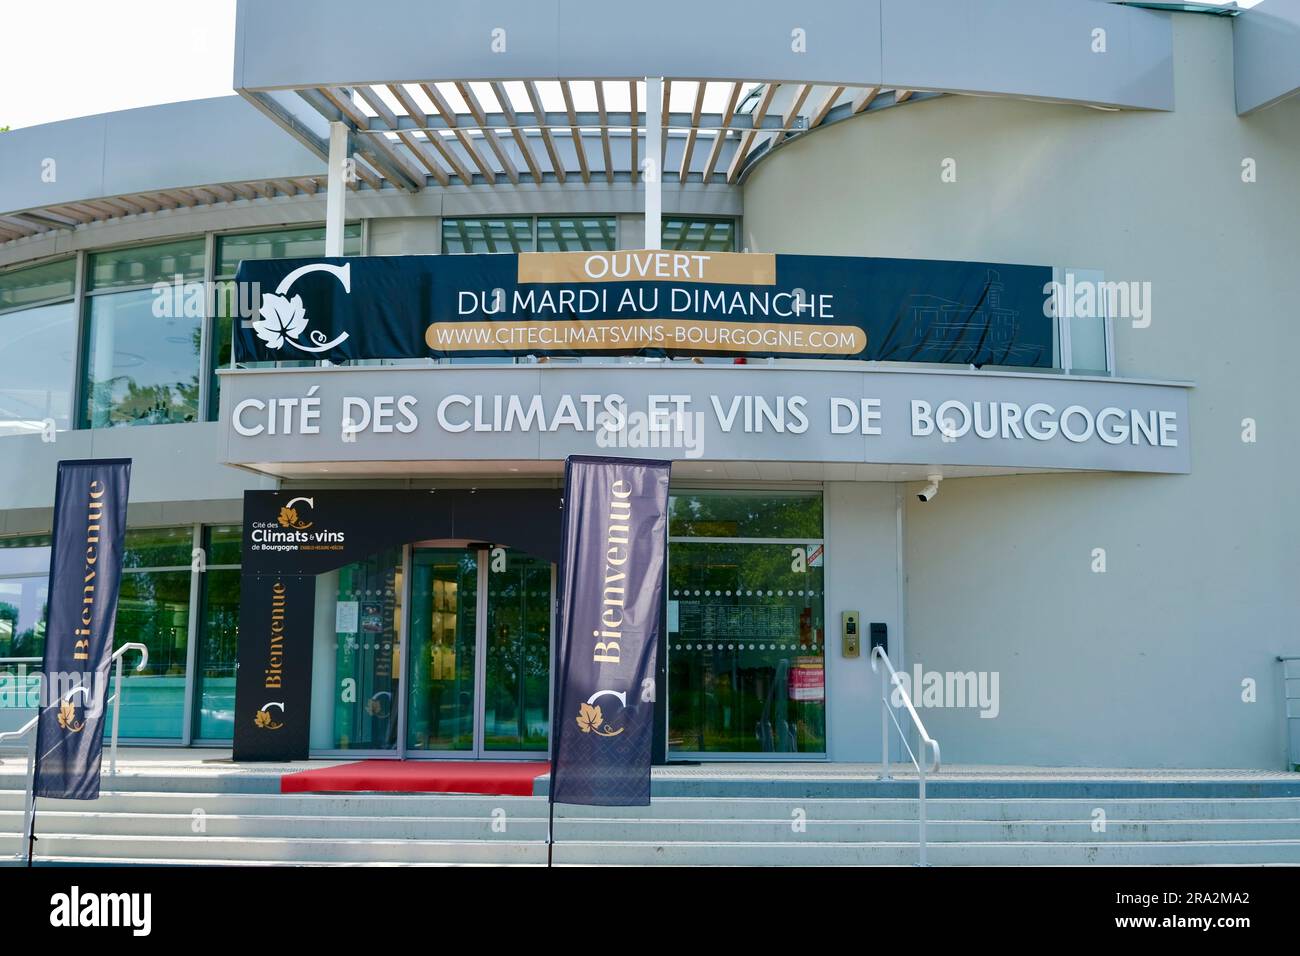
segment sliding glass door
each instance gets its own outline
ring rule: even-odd
[[[431,543],[413,546],[410,561],[406,751],[411,756],[507,757],[546,754],[549,745],[554,576],[551,563],[504,548],[448,547]]]

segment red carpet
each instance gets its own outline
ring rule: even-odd
[[[535,778],[549,772],[549,764],[544,762],[510,762],[426,760],[364,760],[359,762],[286,774],[281,779],[281,793],[329,792],[467,793],[472,794],[532,796]]]

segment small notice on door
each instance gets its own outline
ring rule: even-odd
[[[822,567],[824,562],[824,545],[818,544],[815,545],[811,544],[806,547],[807,555],[807,563],[809,567]]]
[[[353,601],[338,601],[336,605],[336,625],[335,632],[341,634],[354,634],[358,632],[359,610],[359,602]]]

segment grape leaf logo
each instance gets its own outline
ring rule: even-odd
[[[287,345],[300,351],[319,354],[333,349],[349,338],[346,331],[328,342],[326,335],[319,330],[307,331],[308,317],[300,294],[289,298],[288,294],[294,282],[303,275],[314,272],[326,272],[335,276],[343,287],[345,293],[350,294],[350,262],[341,265],[319,262],[298,267],[283,278],[273,293],[263,293],[258,311],[259,317],[253,320],[251,327],[267,349],[278,350]]]
[[[268,293],[263,296],[259,313],[261,317],[253,321],[252,326],[258,337],[272,349],[280,349],[285,343],[286,339],[297,339],[307,327],[307,320],[301,297],[296,294],[291,300],[279,295]]]

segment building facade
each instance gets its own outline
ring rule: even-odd
[[[149,646],[148,669],[126,679],[122,738],[137,743],[229,747],[235,728],[243,553],[263,525],[291,529],[385,504],[386,543],[316,576],[312,600],[309,753],[510,759],[547,752],[551,719],[556,567],[541,533],[554,524],[567,454],[621,454],[674,460],[659,684],[659,759],[877,761],[881,755],[880,683],[868,651],[883,640],[948,763],[1273,768],[1286,760],[1286,679],[1276,657],[1295,653],[1299,524],[1286,494],[1299,452],[1288,431],[1300,213],[1300,100],[1291,97],[1300,8],[1275,0],[1234,16],[1192,5],[1020,0],[975,6],[950,0],[670,8],[651,25],[575,0],[466,9],[450,26],[421,4],[390,1],[383,30],[354,31],[324,3],[240,4],[234,95],[0,133],[0,649],[11,690],[40,656],[56,462],[81,457],[130,457],[134,464],[117,639]],[[899,327],[951,327],[954,310],[996,338],[1000,322],[1047,329],[1050,359],[960,362],[930,341],[882,360],[689,354],[240,360],[234,343],[259,313],[235,279],[241,263],[355,257],[618,253],[654,245],[673,254],[826,257],[1041,267],[1043,316],[1011,312],[999,271],[977,304],[916,296]],[[690,410],[684,428],[612,438],[583,423],[613,395],[634,411]],[[328,410],[317,432],[290,427],[286,405],[312,397]],[[408,396],[420,427],[385,427]],[[0,728],[30,713],[11,693]]]

